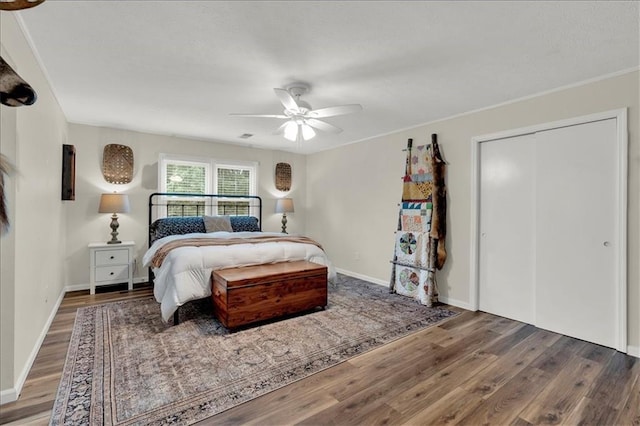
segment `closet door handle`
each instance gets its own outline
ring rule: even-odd
[[[603,245],[604,247],[608,247],[610,246],[610,242],[608,241],[604,241]]]

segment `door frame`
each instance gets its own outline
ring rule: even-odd
[[[499,132],[480,136],[476,136],[471,139],[471,244],[470,263],[470,293],[469,297],[471,309],[475,311],[479,311],[479,245],[480,239],[479,232],[480,216],[480,166],[479,145],[482,143],[559,128],[566,127],[614,118],[617,125],[615,150],[617,150],[617,206],[617,210],[618,240],[616,256],[616,273],[617,279],[615,285],[617,309],[616,316],[616,350],[627,354],[627,171],[628,157],[627,148],[628,144],[627,107],[588,115]]]

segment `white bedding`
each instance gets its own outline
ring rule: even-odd
[[[305,260],[328,266],[328,280],[333,280],[336,276],[335,269],[323,250],[312,244],[288,242],[266,242],[258,244],[240,244],[225,246],[180,247],[170,251],[159,268],[152,269],[155,276],[154,283],[154,296],[161,305],[162,318],[167,322],[177,308],[188,301],[207,297],[211,295],[211,274],[213,270],[234,267],[273,263],[287,261]],[[155,241],[143,257],[143,267],[149,267],[156,251],[163,245],[171,241],[188,238],[249,238],[258,235],[286,235],[278,233],[256,232],[215,232],[211,233],[197,233],[168,236]]]

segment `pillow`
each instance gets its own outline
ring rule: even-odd
[[[203,219],[202,217],[169,217],[156,220],[151,226],[150,229],[151,243],[156,240],[171,235],[179,235],[191,233],[202,233],[206,232]]]
[[[261,231],[257,218],[252,216],[231,216],[230,218],[231,226],[234,232],[243,232],[241,231],[257,232]]]
[[[221,231],[233,232],[233,230],[229,216],[205,216],[203,217],[205,229],[207,233]]]

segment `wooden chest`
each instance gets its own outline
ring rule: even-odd
[[[212,293],[215,315],[224,326],[231,329],[248,324],[306,311],[318,307],[325,307],[327,303],[327,267],[307,261],[297,261],[218,270],[212,272]]]

